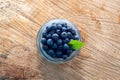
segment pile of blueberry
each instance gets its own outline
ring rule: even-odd
[[[67,57],[69,57],[74,50],[70,48],[70,45],[69,47],[68,42],[70,42],[72,40],[79,40],[78,36],[76,35],[76,31],[66,23],[52,23],[51,25],[46,27],[42,34],[42,40],[41,38],[42,48],[47,54],[53,58],[58,58],[67,59]]]

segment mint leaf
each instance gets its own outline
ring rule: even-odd
[[[78,50],[84,46],[84,43],[78,40],[72,40],[67,44],[70,45],[71,48],[77,50]]]

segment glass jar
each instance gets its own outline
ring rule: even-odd
[[[42,56],[44,58],[48,61],[54,63],[58,63],[58,64],[67,62],[71,60],[76,56],[77,56],[80,50],[75,51],[74,50],[72,54],[71,52],[71,55],[66,59],[65,60],[61,58],[53,58],[46,53],[42,48],[43,45],[41,43],[42,34],[45,30],[47,26],[51,25],[53,23],[67,23],[67,25],[71,27],[76,31],[76,35],[78,36],[80,41],[82,40],[81,37],[80,33],[76,26],[71,22],[65,19],[53,19],[51,20],[50,20],[43,25],[39,31],[37,37],[37,47],[39,52]]]

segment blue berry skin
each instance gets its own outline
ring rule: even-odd
[[[52,49],[51,49],[47,51],[48,55],[52,57],[55,53]]]
[[[61,38],[66,38],[67,37],[67,33],[66,32],[62,32],[61,34]]]
[[[58,58],[57,57],[55,54],[51,56],[54,58]]]
[[[46,33],[47,35],[48,31],[46,30],[45,29],[43,33]]]
[[[42,48],[46,51],[50,48],[46,45],[42,45],[44,46]]]
[[[57,49],[57,44],[54,43],[52,47],[53,49]]]
[[[41,41],[42,44],[45,45],[47,41],[45,38],[42,38]]]
[[[75,38],[76,37],[72,35],[71,38],[72,39],[74,40]]]
[[[75,36],[75,40],[79,40],[79,37],[77,36]]]
[[[67,28],[67,32],[68,30],[69,32],[73,30],[72,29],[69,25]]]
[[[60,51],[56,51],[56,54],[58,58],[61,58],[62,56],[62,52]]]
[[[76,34],[75,30],[71,30],[72,35],[76,35]]]
[[[62,23],[62,27],[66,27],[67,29],[67,23]]]
[[[51,27],[52,25],[52,30],[56,30],[57,28],[57,27],[56,23],[52,23]]]
[[[70,41],[67,37],[65,40],[63,40],[64,43],[68,43]]]
[[[52,39],[57,40],[59,39],[59,35],[55,33],[52,35]]]
[[[51,38],[51,34],[49,34],[45,37],[48,39]]]
[[[51,27],[49,26],[46,27],[47,32],[51,31]]]
[[[57,47],[59,48],[57,49],[62,50],[63,48],[63,46],[61,45]]]
[[[64,59],[67,59],[68,56],[67,55],[63,55],[62,58],[62,59],[66,60]]]
[[[47,45],[52,46],[53,44],[53,40],[52,39],[48,39],[47,41]]]
[[[70,48],[69,50],[67,50],[66,54],[67,52],[67,56],[71,56],[69,55],[73,52]]]
[[[43,32],[45,33],[42,33],[42,37],[46,38],[47,34],[48,33]]]
[[[56,23],[52,23],[51,26],[56,26],[57,24]]]
[[[64,48],[65,50],[69,49],[69,45],[68,44],[64,44],[63,46],[63,50]]]
[[[57,29],[59,30],[56,30],[56,32],[59,36],[61,34],[61,30]]]
[[[61,24],[57,24],[57,29],[61,30],[62,29],[62,25]]]
[[[62,40],[60,39],[58,40],[57,41],[57,45],[62,45]]]
[[[68,30],[64,27],[62,27],[62,31],[65,32]]]
[[[51,35],[55,33],[55,30],[53,30],[48,33],[51,34]]]
[[[72,36],[71,32],[67,32],[67,37],[69,38],[73,37]]]

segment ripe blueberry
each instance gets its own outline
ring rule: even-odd
[[[57,28],[57,27],[56,23],[52,23],[52,30],[56,30]]]
[[[57,24],[57,29],[61,30],[62,29],[62,25],[61,24]]]
[[[69,45],[68,44],[64,44],[63,47],[63,49],[66,49],[64,50],[69,49]]]
[[[57,45],[61,45],[62,44],[62,40],[60,39],[58,40],[57,41]]]
[[[55,33],[52,35],[52,37],[54,40],[58,40],[59,39],[59,35]]]
[[[52,57],[55,53],[52,49],[51,49],[47,51],[48,55]]]
[[[46,51],[50,48],[46,45],[43,45],[42,48]]]
[[[62,57],[64,60],[67,59],[68,56],[67,55],[63,55]]]
[[[51,38],[51,34],[49,34],[45,37],[48,39]]]
[[[57,47],[57,44],[54,43],[52,47],[54,49],[58,48]]]
[[[75,36],[75,40],[79,40],[79,37],[77,36]]]
[[[47,41],[47,45],[52,46],[53,44],[53,40],[52,39],[48,39]]]
[[[68,30],[64,27],[62,27],[62,31],[64,32]]]
[[[57,47],[59,48],[57,49],[62,50],[63,48],[63,46],[61,45]]]
[[[56,32],[58,35],[61,34],[61,30],[57,29]]]
[[[47,34],[48,33],[43,32],[45,33],[42,33],[42,37],[46,38]]]
[[[69,25],[67,28],[67,31],[72,31],[72,29]]]
[[[51,31],[51,27],[49,26],[46,27],[47,32]]]
[[[64,43],[68,43],[70,41],[67,37],[65,40],[63,40]]]
[[[67,33],[66,32],[62,32],[61,35],[62,38],[66,38],[67,37]]]
[[[71,30],[72,35],[76,35],[76,34],[75,30]]]
[[[69,38],[73,37],[72,36],[71,32],[67,32],[67,37]]]
[[[70,55],[73,51],[70,49],[68,50],[67,51],[67,55],[70,56]]]
[[[58,58],[61,58],[62,56],[62,52],[60,51],[56,51],[56,54]]]
[[[45,45],[46,44],[46,40],[47,39],[43,38],[41,39],[41,43]]]
[[[67,23],[62,23],[62,27],[67,27]]]

